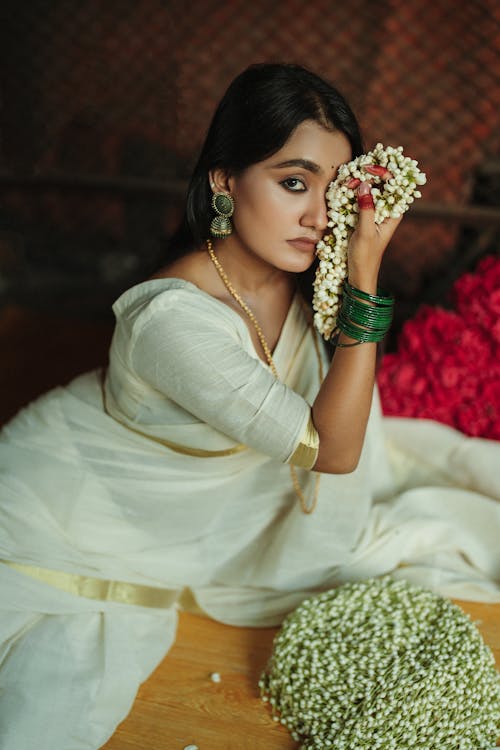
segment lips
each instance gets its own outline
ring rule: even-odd
[[[295,248],[302,251],[310,252],[314,252],[317,242],[317,240],[312,239],[304,237],[300,237],[286,241]]]

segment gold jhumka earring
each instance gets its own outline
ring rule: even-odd
[[[217,191],[212,195],[212,207],[217,214],[212,220],[210,226],[210,233],[217,238],[224,238],[228,236],[232,233],[232,224],[229,218],[233,215],[234,209],[234,200],[230,194]]]

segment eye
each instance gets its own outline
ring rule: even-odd
[[[301,179],[294,177],[289,177],[284,180],[280,183],[283,187],[289,191],[294,192],[304,192],[306,189],[305,183]]]

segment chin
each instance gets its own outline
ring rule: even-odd
[[[293,260],[290,264],[290,268],[286,269],[293,273],[302,273],[306,271],[311,268],[316,258],[315,252],[310,254],[312,255],[302,256]]]

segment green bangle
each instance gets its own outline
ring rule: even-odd
[[[341,311],[337,319],[337,328],[344,333],[352,338],[365,342],[366,341],[377,342],[382,340],[387,332],[389,327],[385,326],[381,328],[372,328],[370,329],[361,327],[343,316]]]
[[[394,296],[373,295],[351,286],[348,282],[344,280],[344,285],[341,308],[337,318],[337,332],[335,336],[335,345],[341,347],[348,347],[355,346],[361,343],[370,342],[377,343],[384,338],[392,323],[394,303]],[[338,338],[341,332],[355,340],[354,344],[338,344]]]
[[[370,294],[350,285],[345,279],[344,281],[344,292],[352,298],[359,298],[380,306],[394,306],[394,295],[374,295]],[[380,288],[378,291],[382,291]]]
[[[392,322],[393,312],[393,308],[377,308],[365,303],[356,303],[349,299],[344,299],[342,305],[342,309],[344,316],[350,319],[354,322],[371,324],[388,325]]]
[[[342,331],[338,330],[330,339],[330,343],[336,348],[348,348],[358,346],[366,342],[359,341],[359,340],[352,343],[339,343],[338,340]]]
[[[380,334],[383,336],[389,330],[389,326],[385,325],[375,326],[369,326],[365,324],[358,323],[342,316],[339,316],[337,321],[339,326],[344,329],[348,328],[352,330],[363,332],[367,334]]]
[[[348,348],[360,345],[363,343],[377,343],[384,337],[377,339],[358,339],[352,343],[339,343],[338,339],[339,339],[341,333],[345,333],[344,331],[339,328],[337,328],[330,340],[334,347],[339,348]],[[347,336],[348,334],[351,338],[355,338],[350,333],[346,333]]]
[[[338,319],[356,326],[371,329],[382,329],[387,330],[390,326],[391,322],[387,320],[380,320],[367,318],[362,316],[358,318],[348,315],[345,309],[341,308],[339,312]]]
[[[371,319],[364,317],[357,319],[350,316],[343,307],[339,310],[338,321],[344,326],[351,326],[355,328],[368,330],[368,332],[373,331],[382,331],[384,332],[388,330],[390,326],[390,320],[383,320]]]

